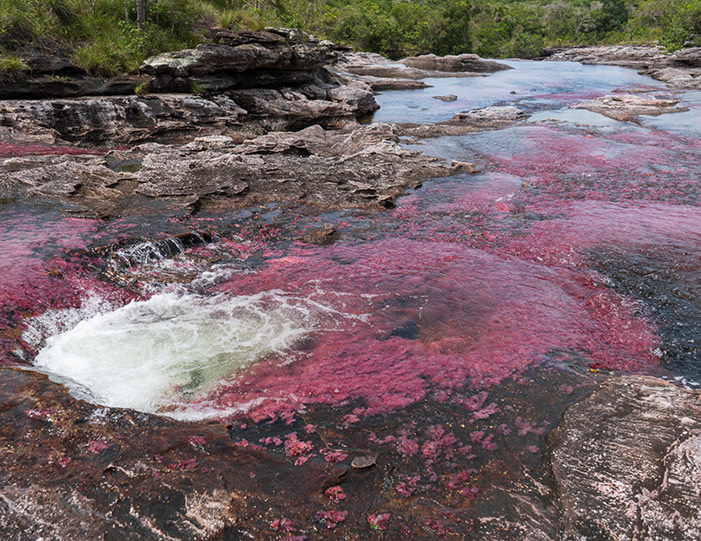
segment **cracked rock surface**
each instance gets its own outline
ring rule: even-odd
[[[561,531],[558,538],[566,540],[701,539],[701,393],[681,389],[662,380],[640,376],[612,379],[590,397],[570,407],[559,426],[549,437],[553,446],[550,458]]]

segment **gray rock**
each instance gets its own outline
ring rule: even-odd
[[[440,96],[433,96],[433,98],[441,101],[448,102],[453,102],[457,100],[457,96],[452,94],[448,95]]]
[[[567,411],[562,422],[550,437],[552,448],[550,461],[555,482],[556,501],[562,530],[559,538],[567,540],[701,539],[701,398],[700,393],[685,391],[659,379],[643,377],[624,377],[611,380],[595,393]]]
[[[482,108],[474,109],[468,111],[455,114],[452,119],[453,121],[466,122],[478,122],[483,123],[506,122],[511,122],[527,118],[529,115],[522,110],[514,106],[491,106]]]
[[[441,161],[401,147],[394,127],[384,124],[372,124],[349,132],[327,131],[316,125],[297,132],[274,132],[243,142],[221,135],[198,138],[185,145],[142,144],[129,150],[112,151],[106,157],[68,156],[35,156],[2,160],[0,164],[0,183],[6,193],[26,193],[36,198],[49,197],[86,214],[109,216],[129,214],[156,199],[167,199],[169,206],[221,210],[247,207],[265,202],[279,201],[308,202],[324,207],[343,208],[390,206],[396,197],[427,179],[452,174],[458,169]],[[136,164],[122,171],[118,164]]]
[[[687,111],[688,108],[677,106],[679,100],[671,99],[665,99],[650,97],[644,97],[627,94],[619,94],[605,96],[570,106],[574,109],[586,109],[606,116],[617,120],[626,121],[636,121],[640,115],[657,116],[664,114]]]
[[[490,73],[513,68],[505,64],[490,60],[486,60],[474,54],[451,55],[440,57],[433,54],[428,54],[415,57],[405,58],[399,62],[411,68],[416,68],[424,70],[432,70],[451,73],[460,72]]]
[[[557,61],[574,61],[586,64],[604,64],[617,65],[637,69],[642,73],[664,82],[675,88],[688,89],[701,89],[701,47],[685,48],[668,55],[663,47],[635,46],[603,46],[601,47],[588,47],[561,49],[553,52],[546,60]]]

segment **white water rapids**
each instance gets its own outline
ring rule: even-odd
[[[160,293],[145,301],[134,302],[110,312],[98,314],[83,320],[67,331],[49,338],[35,360],[35,367],[59,377],[73,392],[94,402],[113,407],[127,407],[146,412],[166,414],[175,407],[186,407],[188,401],[211,390],[216,383],[269,356],[285,352],[301,339],[319,327],[322,316],[330,310],[315,301],[291,296],[281,291],[268,291],[248,296],[226,297],[222,295],[211,297],[188,294]]]

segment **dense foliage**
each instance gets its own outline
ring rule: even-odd
[[[441,54],[474,52],[487,57],[532,57],[540,54],[544,46],[602,43],[658,42],[674,50],[690,40],[698,45],[701,32],[701,0],[301,0],[147,0],[147,23],[140,29],[136,22],[136,0],[0,0],[0,73],[8,78],[26,69],[15,51],[30,44],[55,50],[62,49],[80,66],[92,73],[105,75],[136,70],[144,58],[157,52],[187,47],[211,36],[210,29],[262,28],[267,25],[281,25],[301,28],[359,49],[379,52],[394,58],[428,51]]]

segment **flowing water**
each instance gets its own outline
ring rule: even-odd
[[[667,95],[661,84],[621,68],[560,63],[511,62],[515,69],[480,78],[432,79],[433,89],[382,93],[375,121],[428,122],[446,120],[456,112],[497,103],[517,105],[533,115],[528,123],[505,129],[410,143],[436,157],[475,162],[481,172],[437,179],[399,200],[394,210],[323,213],[310,208],[269,205],[232,214],[174,217],[161,214],[106,222],[69,218],[50,209],[6,198],[0,208],[0,353],[5,361],[46,372],[84,399],[188,420],[240,415],[249,420],[280,419],[292,424],[300,413],[319,424],[344,425],[348,445],[384,447],[425,462],[407,464],[395,485],[400,494],[411,494],[438,479],[448,479],[442,487],[470,500],[486,481],[472,470],[460,474],[463,461],[475,465],[517,456],[519,463],[537,462],[546,430],[554,426],[565,406],[583,395],[602,374],[641,373],[659,375],[692,389],[701,381],[701,215],[699,208],[701,93],[688,91],[677,95],[692,110],[626,124],[568,105],[621,90]],[[335,224],[342,238],[332,246],[318,247],[295,240],[307,229],[326,222]],[[257,433],[266,446],[290,430],[277,423]],[[200,242],[181,243],[182,232],[208,236]],[[242,420],[232,438],[252,438]],[[447,104],[431,96],[456,93],[458,100]]]

